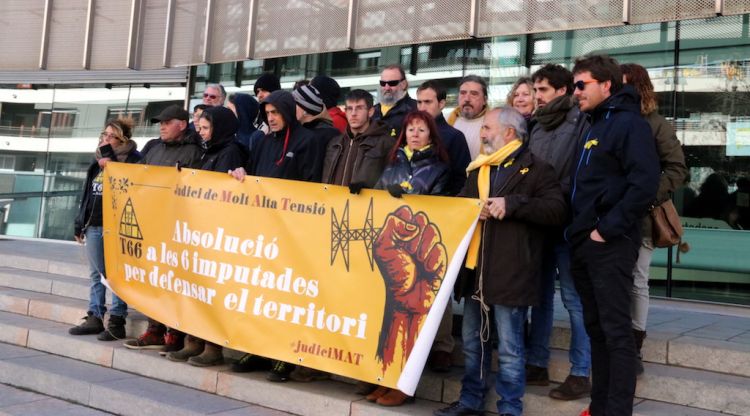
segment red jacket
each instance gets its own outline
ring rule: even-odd
[[[333,122],[333,126],[337,129],[342,133],[346,133],[347,128],[348,124],[345,114],[337,105],[328,109],[329,114]]]

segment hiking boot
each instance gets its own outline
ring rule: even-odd
[[[267,376],[267,380],[274,382],[285,382],[289,380],[291,372],[294,370],[295,365],[282,361],[274,361],[273,367],[270,371]]]
[[[588,377],[569,375],[564,382],[564,383],[553,389],[549,392],[549,396],[554,399],[567,401],[574,400],[589,396],[591,391],[591,385]]]
[[[160,350],[159,354],[164,356],[170,353],[179,351],[183,349],[185,340],[186,334],[171,328],[166,331],[164,338],[164,347]]]
[[[160,323],[154,322],[149,324],[147,330],[138,339],[128,340],[123,344],[126,348],[139,350],[144,349],[154,350],[163,348],[165,342],[164,338],[166,327]]]
[[[434,411],[433,414],[435,416],[482,416],[485,414],[483,410],[478,410],[469,408],[464,406],[460,404],[461,403],[457,401],[452,403],[448,406]]]
[[[414,396],[409,396],[397,389],[390,389],[387,393],[383,395],[376,400],[376,403],[382,406],[392,407],[401,405],[405,403],[409,403],[414,402]]]
[[[101,318],[94,316],[92,312],[88,312],[86,317],[83,316],[84,322],[79,325],[69,329],[69,335],[89,335],[101,333],[104,329],[103,323]]]
[[[430,357],[428,361],[428,365],[431,370],[435,372],[442,373],[449,372],[452,364],[451,355],[450,353],[443,351],[433,351],[430,355]]]
[[[190,357],[187,362],[191,365],[198,367],[208,367],[222,364],[223,360],[222,347],[216,344],[209,342],[205,342],[205,347],[202,353],[198,355]]]
[[[526,385],[539,386],[549,386],[549,377],[547,368],[539,367],[531,365],[526,365]]]
[[[644,372],[641,349],[642,350],[643,343],[646,337],[646,332],[633,329],[633,333],[635,342],[636,350],[636,360],[635,364],[636,368],[636,374],[639,378]]]
[[[233,372],[242,373],[256,371],[264,371],[272,369],[272,362],[270,359],[248,353],[244,355],[236,362],[231,365],[230,370]]]
[[[120,340],[126,338],[126,334],[125,325],[126,322],[124,317],[114,315],[110,315],[107,326],[107,329],[99,334],[97,337],[98,340],[103,341],[113,341]]]
[[[199,355],[204,351],[204,340],[188,335],[184,337],[183,348],[177,351],[171,351],[165,354],[170,361],[181,362],[188,361],[189,358]]]
[[[361,381],[357,381],[354,393],[358,395],[362,395],[364,396],[368,395],[377,389],[379,386],[377,385]]]
[[[328,379],[331,377],[330,373],[325,372],[306,367],[301,366],[297,366],[290,375],[290,377],[293,381],[302,382],[309,382]]]

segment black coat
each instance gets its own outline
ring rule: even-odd
[[[398,137],[402,128],[404,119],[407,114],[413,111],[417,110],[417,102],[406,93],[400,100],[396,102],[392,108],[383,116],[380,103],[375,105],[375,111],[372,120],[381,120],[389,126],[391,130],[389,134],[394,137]]]
[[[466,180],[466,169],[471,161],[471,156],[464,134],[460,131],[449,125],[441,113],[435,120],[438,128],[438,133],[443,142],[449,157],[450,172],[447,190],[447,195],[455,195],[459,193],[463,187]]]
[[[578,157],[573,167],[571,202],[573,217],[572,224],[565,230],[568,241],[586,236],[595,228],[606,241],[625,235],[633,241],[640,241],[640,224],[650,206],[655,200],[660,177],[660,167],[655,144],[650,126],[640,114],[640,99],[631,85],[624,85],[622,90],[608,98],[593,110],[590,115],[591,126],[578,149]]]
[[[479,275],[483,280],[482,290],[486,304],[510,306],[532,306],[538,304],[541,273],[542,248],[549,227],[561,225],[566,218],[566,205],[556,173],[550,165],[523,149],[516,157],[514,163],[508,168],[507,179],[503,185],[492,190],[489,197],[506,197],[506,216],[501,220],[490,218],[484,222],[484,231],[477,267],[474,271],[463,268],[461,275],[462,284],[458,288],[460,296],[472,296],[479,288]],[[479,194],[477,183],[478,169],[471,172],[460,195],[477,198]],[[498,168],[492,168],[491,176],[495,175]]]
[[[226,172],[240,167],[244,167],[247,161],[248,154],[245,147],[237,140],[236,134],[239,124],[238,120],[232,111],[224,107],[211,107],[203,111],[211,115],[212,123],[212,131],[211,140],[204,142],[205,151],[201,159],[201,164],[200,169],[217,172]]]
[[[383,189],[392,184],[401,185],[405,192],[409,194],[430,195],[446,195],[449,176],[449,165],[438,158],[430,147],[424,151],[415,151],[410,161],[407,157],[402,147],[397,153],[396,159],[387,166],[375,188]],[[410,183],[408,187],[402,186],[406,182]]]
[[[264,109],[266,105],[271,104],[280,112],[286,124],[285,128],[278,132],[271,132],[254,145],[247,170],[250,175],[274,178],[319,182],[321,175],[320,169],[321,165],[316,163],[315,141],[316,137],[312,131],[303,127],[296,119],[296,104],[290,92],[278,90],[270,94],[261,104],[261,117],[263,122],[267,122]]]
[[[96,159],[90,165],[87,172],[78,213],[74,221],[74,235],[81,235],[85,232],[85,228],[90,225],[95,226],[102,226],[101,195],[94,195],[93,184],[96,177],[100,174],[101,169]],[[137,163],[141,160],[142,156],[137,150],[132,150],[123,163]]]
[[[171,142],[165,142],[160,138],[153,139],[146,143],[141,152],[142,156],[140,163],[149,165],[166,166],[175,166],[178,162],[181,167],[195,168],[199,167],[203,153],[202,140],[196,131],[185,129],[178,140]]]

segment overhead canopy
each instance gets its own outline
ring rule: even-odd
[[[0,9],[0,48],[3,52],[0,71],[60,70],[144,70],[355,49],[367,49],[396,45],[425,43],[468,38],[543,32],[709,17],[750,12],[750,2],[742,0],[432,0],[415,2],[400,0],[3,0]]]

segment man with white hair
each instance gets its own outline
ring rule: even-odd
[[[476,230],[468,250],[462,284],[456,289],[465,299],[462,334],[465,360],[465,368],[459,400],[433,413],[438,416],[483,415],[491,362],[490,323],[496,326],[499,338],[498,347],[499,367],[494,385],[501,399],[496,403],[499,415],[521,416],[523,412],[523,398],[525,386],[525,368],[524,325],[528,306],[536,304],[538,299],[541,257],[546,227],[561,225],[565,218],[566,206],[557,176],[553,168],[530,152],[526,144],[527,132],[526,122],[518,111],[508,106],[487,111],[479,134],[483,152],[468,167],[469,176],[460,196],[479,198],[485,203]]]
[[[223,106],[225,102],[226,98],[226,92],[224,88],[221,84],[208,84],[204,90],[203,97],[203,104],[213,107],[218,106]]]

